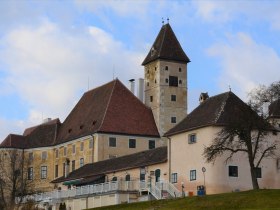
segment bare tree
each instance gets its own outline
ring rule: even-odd
[[[12,149],[8,150],[6,149],[0,151],[0,199],[1,203],[0,205],[0,209],[13,209],[15,205],[15,198],[18,197],[20,202],[23,196],[33,192],[33,186],[32,181],[29,180],[28,173],[29,160],[26,159],[24,155],[24,150]]]
[[[222,127],[221,131],[217,134],[211,145],[205,148],[203,154],[207,162],[215,162],[216,158],[225,155],[226,157],[226,162],[232,158],[235,154],[240,153],[247,155],[250,168],[250,171],[253,189],[259,189],[258,180],[257,181],[256,171],[263,159],[270,157],[274,157],[277,144],[277,141],[273,140],[269,137],[271,131],[276,132],[272,126],[268,123],[264,117],[259,115],[248,105],[244,104],[244,106],[239,107],[236,113],[238,113],[238,116],[232,114],[232,118],[228,119],[228,123]],[[255,100],[258,96],[260,101],[267,96],[261,95],[266,92],[264,87],[261,87],[255,96]]]

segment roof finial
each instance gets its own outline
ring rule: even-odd
[[[231,93],[231,86],[229,84],[229,90]]]
[[[169,17],[167,17],[167,23],[169,23]]]
[[[164,20],[162,16],[162,25],[164,25]]]

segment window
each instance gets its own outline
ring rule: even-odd
[[[128,173],[125,177],[125,181],[130,181],[130,175]]]
[[[166,78],[165,81],[167,84],[169,82],[168,78]]]
[[[76,170],[75,169],[75,160],[72,160],[72,171]]]
[[[165,70],[168,71],[168,66],[165,66]]]
[[[147,86],[149,86],[149,82],[147,82]]]
[[[84,142],[81,142],[80,145],[80,151],[83,151],[84,149]]]
[[[55,157],[58,158],[59,154],[59,150],[57,148],[55,151]]]
[[[171,117],[171,123],[176,123],[176,117]]]
[[[28,155],[28,158],[31,163],[33,160],[33,153],[31,151]]]
[[[64,156],[68,155],[67,154],[67,147],[64,147]]]
[[[66,168],[66,164],[64,162],[63,164],[63,176],[65,176]]]
[[[154,149],[155,147],[155,140],[149,140],[149,149]]]
[[[155,78],[155,80],[155,85],[157,82]]]
[[[172,173],[171,176],[171,183],[177,183],[177,173]]]
[[[179,71],[180,73],[182,70],[180,66]]]
[[[109,140],[109,147],[116,147],[116,138],[114,137],[110,137]]]
[[[80,158],[80,166],[81,168],[84,164],[84,158]]]
[[[190,170],[190,181],[192,181],[196,180],[196,170]]]
[[[58,165],[55,165],[55,178],[58,177]]]
[[[42,160],[46,160],[47,158],[47,151],[43,151],[41,155]]]
[[[92,139],[90,140],[89,141],[89,148],[93,148],[93,139]]]
[[[29,167],[28,170],[28,178],[27,176],[28,180],[33,180],[33,167]]]
[[[41,166],[41,179],[46,179],[47,177],[47,166]]]
[[[276,161],[277,170],[278,169],[280,169],[280,159],[279,157]]]
[[[229,168],[229,176],[232,177],[238,177],[238,166],[229,166],[228,170]]]
[[[169,76],[169,86],[172,86],[177,87],[178,85],[178,77],[174,76]]]
[[[112,179],[112,181],[117,181],[117,177],[115,175]]]
[[[196,143],[196,134],[189,134],[188,137],[188,143],[191,144]]]
[[[260,167],[256,168],[255,167],[255,172],[256,178],[262,178],[262,171]]]
[[[76,149],[75,145],[72,145],[72,153],[75,154],[76,153]]]
[[[171,95],[171,101],[176,101],[176,95]]]
[[[153,96],[150,96],[150,102],[153,102]]]
[[[182,80],[179,80],[179,84],[182,84]]]
[[[140,170],[140,181],[144,181],[145,179],[145,174],[146,172],[145,167],[141,167]]]
[[[136,148],[136,139],[129,139],[129,148]]]

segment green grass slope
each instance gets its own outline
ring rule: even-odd
[[[93,209],[96,210],[158,210],[177,210],[181,209],[194,210],[251,210],[280,210],[280,190],[254,190],[250,191],[230,193],[211,195],[200,197],[195,196],[191,197],[182,198],[167,200],[152,201],[136,203],[128,204],[122,204],[113,206],[109,206],[98,208]]]

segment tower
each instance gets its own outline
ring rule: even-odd
[[[187,112],[187,63],[191,61],[189,59],[183,50],[172,29],[169,23],[163,25],[149,52],[142,64],[144,66],[145,76],[145,104],[150,107],[151,107],[160,135],[162,135],[179,122],[186,116]]]

